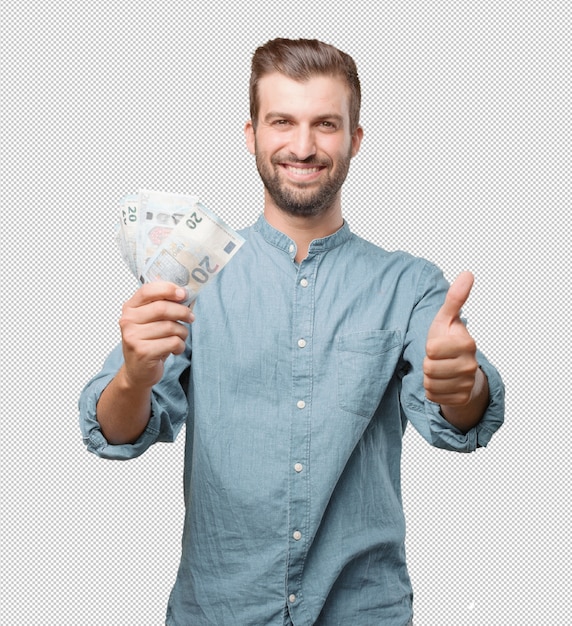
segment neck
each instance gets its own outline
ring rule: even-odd
[[[292,239],[296,243],[297,251],[295,259],[297,263],[306,258],[310,244],[313,240],[326,237],[334,233],[342,227],[343,221],[341,210],[341,204],[338,200],[333,206],[317,216],[295,216],[287,213],[277,207],[273,203],[265,202],[264,215],[269,224]]]

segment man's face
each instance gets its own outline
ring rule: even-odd
[[[358,151],[362,135],[362,129],[358,127],[351,135],[349,125],[349,89],[342,78],[320,75],[312,77],[307,82],[297,82],[279,73],[265,75],[259,82],[259,103],[258,124],[255,132],[252,123],[248,122],[245,129],[248,148],[256,157],[257,167],[265,187],[266,200],[288,214],[299,216],[317,216],[340,204],[340,189],[346,177],[351,159]]]

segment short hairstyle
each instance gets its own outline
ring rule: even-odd
[[[350,90],[350,130],[352,134],[359,125],[359,120],[361,100],[361,89],[356,64],[350,56],[331,45],[327,44],[315,39],[294,39],[276,38],[257,48],[252,58],[251,65],[250,88],[250,113],[252,124],[256,130],[259,107],[258,94],[258,82],[265,75],[278,72],[294,80],[302,82],[308,80],[311,76],[320,75],[340,76],[345,80]]]

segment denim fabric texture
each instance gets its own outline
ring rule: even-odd
[[[422,369],[428,328],[444,300],[448,284],[438,267],[404,252],[387,252],[353,234],[347,224],[331,236],[311,242],[307,258],[297,264],[295,242],[269,225],[263,216],[242,234],[248,240],[230,264],[199,294],[185,354],[168,357],[164,378],[154,388],[151,419],[143,436],[134,445],[110,445],[102,436],[95,415],[96,400],[122,364],[120,345],[107,359],[101,372],[85,387],[80,400],[80,422],[87,449],[105,458],[128,459],[141,454],[156,441],[173,441],[186,422],[184,486],[186,511],[180,566],[167,608],[167,622],[170,626],[224,624],[284,626],[286,613],[293,626],[349,624],[407,626],[412,616],[412,590],[406,566],[400,472],[403,433],[408,422],[433,446],[466,453],[487,444],[504,419],[504,388],[497,371],[480,352],[476,355],[490,385],[490,405],[480,424],[463,434],[441,416],[439,406],[425,399]]]

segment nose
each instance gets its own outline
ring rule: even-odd
[[[305,125],[299,125],[296,128],[291,137],[290,148],[291,152],[298,160],[303,161],[315,155],[316,153],[316,146],[314,134],[311,128]]]

